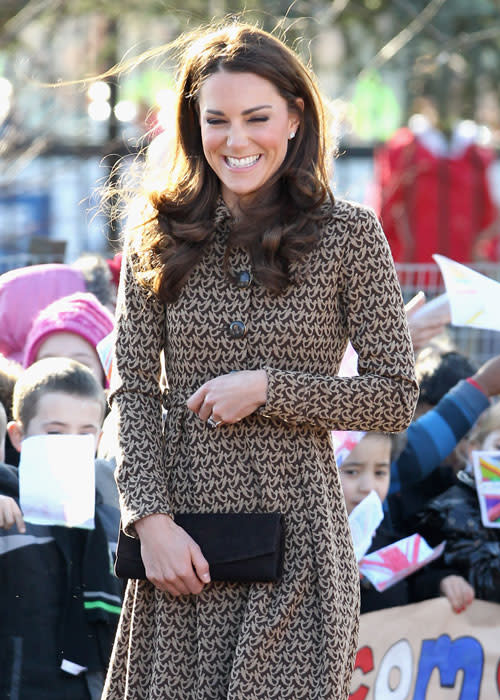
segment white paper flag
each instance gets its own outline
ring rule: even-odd
[[[369,549],[375,532],[384,517],[382,504],[377,493],[373,489],[352,511],[349,516],[349,523],[354,546],[355,555],[358,562]]]
[[[440,268],[443,276],[451,309],[452,324],[456,326],[465,326],[500,331],[500,283],[481,274],[444,256],[437,254],[433,256]]]
[[[56,525],[94,529],[95,491],[95,471],[94,464],[95,438],[91,435],[41,435],[23,439],[19,466],[20,504],[25,520],[34,524],[49,525]]]

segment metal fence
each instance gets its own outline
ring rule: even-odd
[[[449,340],[456,349],[466,355],[478,366],[492,356],[500,353],[500,332],[467,327],[459,327],[449,326],[448,330]],[[421,290],[425,292],[427,300],[432,299],[445,291],[444,282],[439,267],[435,264],[398,264],[396,265],[405,303]],[[492,263],[470,263],[469,267],[494,280],[500,281],[500,265]]]

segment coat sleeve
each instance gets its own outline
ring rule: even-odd
[[[129,246],[124,253],[116,313],[115,345],[109,402],[117,418],[118,428],[117,465],[115,474],[119,492],[122,526],[128,534],[134,535],[133,522],[155,513],[172,513],[166,487],[166,476],[163,466],[162,392],[160,385],[161,366],[160,355],[165,345],[166,326],[164,305],[138,283],[133,272],[132,255]]]
[[[338,237],[334,245],[342,245],[341,258],[340,303],[349,338],[358,355],[358,377],[338,377],[336,366],[329,376],[265,367],[268,378],[267,402],[259,411],[265,415],[280,418],[292,423],[306,423],[328,430],[368,430],[394,432],[404,430],[411,421],[418,393],[418,388],[414,372],[414,359],[400,287],[391,254],[383,232],[373,212],[365,207],[353,207],[353,213],[343,235]]]

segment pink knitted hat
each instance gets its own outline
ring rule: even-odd
[[[69,332],[77,334],[86,340],[95,348],[100,341],[113,330],[114,321],[111,312],[99,302],[93,294],[77,292],[68,296],[58,299],[39,312],[33,322],[25,343],[23,364],[26,368],[34,362],[40,345],[48,336],[56,332]]]

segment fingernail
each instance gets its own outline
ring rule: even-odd
[[[202,580],[207,583],[210,582],[210,575],[207,573],[202,575]]]

